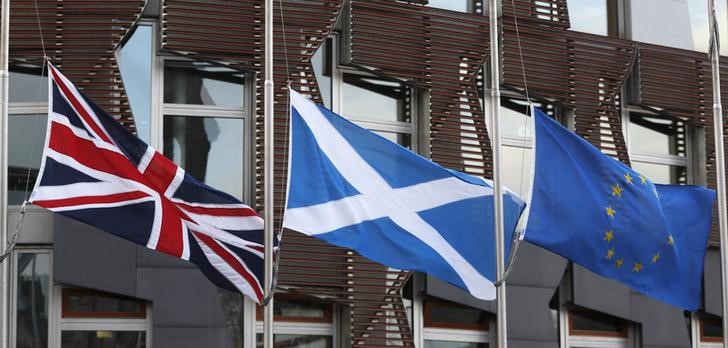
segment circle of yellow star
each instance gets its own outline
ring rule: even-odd
[[[668,238],[668,242],[667,240],[668,245],[674,245],[674,239],[672,235],[669,235]]]
[[[619,184],[615,184],[614,186],[611,186],[612,191],[612,195],[615,196],[621,197],[622,196],[622,192],[623,190]]]
[[[624,259],[623,258],[619,258],[621,259],[616,260],[615,265],[617,268],[621,268],[621,267],[623,264],[624,263]]]
[[[613,257],[615,253],[615,248],[612,248],[607,251],[606,259],[611,260]]]
[[[642,270],[643,266],[642,262],[636,262],[633,267],[632,270],[634,272],[638,273]]]
[[[633,179],[629,173],[626,173],[624,176],[625,179],[627,183],[632,184],[633,184]]]
[[[609,207],[606,207],[606,211],[608,216],[613,218],[616,213],[616,212],[611,206],[607,206]]]
[[[656,254],[652,256],[652,263],[655,263],[661,258],[660,253],[661,252],[657,252]]]
[[[610,241],[614,238],[614,234],[613,230],[610,230],[605,232],[604,240],[608,242],[612,242]]]

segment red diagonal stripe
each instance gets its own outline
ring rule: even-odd
[[[163,198],[160,199],[162,206],[161,213],[162,219],[161,228],[157,245],[155,249],[162,252],[175,256],[180,257],[183,255],[183,234],[185,232],[182,226],[182,221],[180,215],[178,214],[179,210],[169,201]]]
[[[184,203],[174,202],[183,209],[191,213],[203,215],[220,216],[226,216],[249,217],[258,216],[258,214],[252,209],[248,207],[224,208],[212,207],[206,207],[194,206]]]
[[[146,169],[143,175],[151,184],[154,189],[161,194],[164,194],[174,179],[178,167],[170,160],[156,151],[153,157]]]
[[[69,102],[70,102],[76,113],[86,121],[87,125],[91,127],[93,132],[99,136],[104,141],[108,143],[113,143],[90,115],[64,82],[55,68],[51,68],[50,71],[52,72],[54,81],[59,87],[61,91]]]
[[[135,200],[141,198],[149,197],[149,195],[140,191],[134,191],[128,192],[106,195],[94,196],[82,196],[64,199],[34,201],[33,204],[41,206],[45,208],[50,209],[61,207],[89,204],[99,204],[119,202]]]
[[[212,238],[204,234],[192,231],[197,238],[211,249],[238,273],[249,283],[255,292],[259,302],[263,300],[263,294],[257,279],[245,269],[235,257],[222,247]]]

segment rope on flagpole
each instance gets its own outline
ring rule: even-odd
[[[19,218],[16,227],[15,231],[11,239],[7,242],[5,251],[0,257],[0,262],[4,261],[7,257],[11,255],[15,247],[21,231],[22,231],[22,228],[26,210],[26,207],[29,202],[26,199],[21,206],[19,213]]]

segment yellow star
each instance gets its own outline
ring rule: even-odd
[[[607,251],[606,259],[611,260],[613,257],[615,253],[615,248],[612,248]]]
[[[609,205],[606,209],[607,214],[608,216],[613,218],[616,213],[616,211],[610,206]]]
[[[622,264],[623,266],[624,260],[625,259],[621,258],[617,260],[616,260],[615,264],[616,268],[621,268]]]
[[[646,184],[647,183],[647,179],[642,175],[638,176],[640,177],[641,181],[642,184]]]
[[[615,184],[614,186],[611,186],[612,191],[612,195],[615,196],[621,197],[622,190],[623,190],[619,184]]]
[[[668,238],[668,242],[667,240],[668,245],[674,245],[674,239],[672,235],[669,235]]]
[[[610,243],[614,236],[613,230],[610,230],[605,232],[604,240]]]
[[[636,262],[633,267],[632,270],[634,272],[638,273],[642,270],[643,266],[642,262]]]
[[[660,252],[658,252],[654,255],[653,255],[652,259],[652,263],[655,263],[660,259],[661,255],[660,257]]]
[[[624,177],[627,183],[632,184],[633,184],[633,178],[629,175],[631,174],[627,173],[624,176]]]

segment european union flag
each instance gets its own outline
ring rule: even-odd
[[[368,258],[394,268],[425,272],[461,288],[482,299],[491,300],[495,298],[495,254],[492,186],[483,179],[446,169],[382,137],[356,125],[291,91],[291,135],[289,155],[289,187],[284,226],[342,247],[353,249]],[[505,226],[506,238],[511,237],[525,204],[516,194],[508,193],[504,195]]]
[[[715,191],[695,186],[656,185],[624,164],[605,155],[601,151],[536,109],[534,113],[535,131],[535,168],[532,197],[525,240],[550,250],[601,275],[624,283],[640,292],[684,309],[695,310],[700,305],[703,262],[711,220],[711,209]]]

